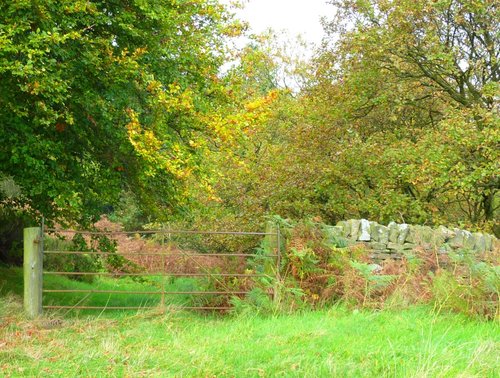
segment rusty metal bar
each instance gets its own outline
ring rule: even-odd
[[[44,289],[43,292],[46,293],[95,293],[118,294],[136,294],[138,295],[143,294],[150,295],[157,294],[188,295],[205,295],[203,294],[211,295],[225,295],[223,294],[232,295],[241,295],[248,294],[248,291],[133,291],[111,290],[103,290],[69,289],[62,289],[58,290],[48,289]]]
[[[157,251],[149,253],[147,251],[116,253],[111,252],[91,251],[47,250],[44,254],[88,255],[113,256],[162,256],[164,266],[166,258],[191,258],[195,264],[200,264],[194,257],[229,257],[256,258],[260,257],[271,258],[277,258],[279,264],[281,252],[278,245],[277,253],[270,255],[263,255],[252,253],[191,253],[183,251],[179,253],[172,253],[170,249]],[[220,231],[171,230],[121,231],[93,231],[67,230],[52,228],[46,228],[42,225],[42,236],[57,233],[67,234],[98,235],[111,237],[115,235],[133,235],[137,234],[150,235],[170,235],[175,234],[208,235],[262,236],[277,235],[272,232],[244,232]],[[46,275],[75,276],[101,276],[118,277],[135,276],[208,277],[218,281],[217,277],[271,277],[267,274],[246,273],[212,273],[200,266],[201,270],[195,273],[167,273],[164,268],[161,272],[126,273],[98,272],[80,272],[52,271],[42,272]],[[42,293],[82,293],[85,299],[94,293],[136,295],[149,295],[165,297],[165,295],[220,295],[224,296],[235,295],[246,295],[250,291],[233,291],[226,287],[228,291],[223,291],[219,288],[211,291],[168,291],[163,287],[159,287],[157,291],[149,290],[142,291],[134,290],[129,291],[125,290],[58,289],[42,289]],[[131,310],[162,309],[154,302],[149,306],[85,306],[81,300],[73,305],[50,305],[42,306],[43,309],[92,310]],[[190,310],[231,310],[231,306],[181,306],[171,305],[171,309]]]
[[[82,309],[105,310],[116,310],[120,309],[127,310],[152,309],[156,309],[159,307],[153,306],[67,306],[49,305],[41,306],[45,309]],[[233,307],[223,306],[202,306],[198,307],[194,306],[172,306],[173,308],[178,309],[201,310],[229,310]]]
[[[59,272],[49,271],[47,272],[43,272],[43,274],[48,275],[79,275],[112,276],[162,276],[164,273],[122,273],[100,272]],[[233,273],[168,273],[167,276],[190,277],[202,277],[206,276],[221,277],[270,277],[269,275],[263,274],[255,274]]]
[[[281,237],[280,226],[278,222],[277,225],[277,230],[276,234],[277,238],[277,259],[276,265],[277,263],[276,270],[276,277],[278,281],[281,281],[281,271],[280,273],[281,267]]]
[[[87,235],[123,235],[146,234],[188,234],[211,235],[245,235],[250,236],[269,235],[273,235],[273,233],[259,232],[245,232],[223,231],[217,231],[175,230],[157,230],[135,231],[84,231],[67,229],[63,230],[61,229],[47,228],[46,231],[48,232],[61,233],[73,233]]]
[[[134,256],[156,256],[154,255],[163,256],[180,256],[179,254],[175,254],[155,253],[141,253],[125,252],[123,253],[119,252],[115,253],[107,252],[77,251],[55,250],[48,250],[43,252],[46,254],[59,254],[92,255],[127,256],[127,255]],[[277,254],[270,255],[250,254],[236,253],[199,253],[186,255],[183,256],[202,257],[206,256],[217,257],[277,257]]]

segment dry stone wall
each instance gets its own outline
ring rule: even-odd
[[[451,251],[465,249],[478,253],[483,253],[499,249],[499,241],[495,236],[484,233],[472,233],[468,231],[455,228],[451,229],[441,226],[434,228],[427,226],[400,224],[392,222],[386,226],[363,219],[352,219],[340,222],[335,226],[327,226],[326,231],[332,237],[345,239],[349,245],[364,244],[372,253],[373,259],[394,259],[401,258],[405,252],[421,248],[428,250],[434,250],[440,253],[447,253]]]

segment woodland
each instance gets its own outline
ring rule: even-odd
[[[211,228],[261,230],[266,218],[273,214],[292,219],[319,219],[329,224],[355,217],[386,223],[392,220],[416,224],[456,226],[498,234],[499,179],[499,7],[496,1],[412,1],[406,0],[332,1],[332,11],[324,20],[325,38],[311,60],[300,60],[294,52],[298,45],[278,43],[273,33],[253,36],[231,10],[214,0],[179,1],[37,1],[17,0],[0,3],[0,141],[0,204],[2,260],[16,259],[17,242],[22,225],[39,223],[43,215],[47,224],[90,226],[104,213],[114,213],[130,230],[152,222],[186,225],[194,229]],[[237,49],[232,41],[245,35],[249,43]]]
[[[442,377],[498,376],[500,343],[500,243],[500,2],[492,0],[330,0],[330,13],[323,16],[324,39],[309,58],[304,58],[305,41],[289,38],[286,42],[273,30],[257,35],[236,14],[237,4],[211,0],[0,0],[0,376],[159,376]],[[23,230],[29,226],[31,239],[23,245]],[[184,230],[174,237],[171,230]]]

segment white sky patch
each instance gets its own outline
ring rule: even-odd
[[[237,18],[248,23],[250,28],[249,34],[262,34],[271,29],[276,39],[277,46],[292,60],[288,62],[282,61],[277,76],[278,86],[298,92],[302,86],[302,76],[294,73],[296,68],[311,59],[322,40],[324,32],[321,22],[321,18],[331,19],[334,14],[334,5],[327,4],[327,0],[238,0],[244,4],[243,9],[231,8]],[[241,49],[251,41],[245,36],[232,41],[236,49]],[[221,70],[222,74],[235,65],[238,61],[231,61],[222,66]],[[229,5],[235,0],[218,0],[223,4]]]
[[[320,22],[321,17],[331,18],[333,14],[333,6],[328,4],[325,0],[248,0],[244,9],[236,11],[237,16],[241,19],[248,22],[253,33],[261,33],[270,28],[277,32],[285,32],[291,40],[299,35],[308,43],[309,54],[320,43],[323,36],[323,29]],[[228,4],[231,0],[222,0],[223,3]]]

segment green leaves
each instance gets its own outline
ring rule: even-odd
[[[52,220],[82,221],[95,218],[102,210],[102,206],[116,203],[122,191],[127,190],[143,200],[151,213],[164,214],[175,212],[186,200],[186,177],[199,171],[201,153],[193,147],[195,141],[207,138],[205,117],[218,106],[204,97],[205,90],[214,86],[224,47],[222,30],[231,22],[224,9],[214,1],[199,1],[180,4],[175,1],[160,2],[152,0],[116,1],[48,1],[38,2],[15,0],[0,4],[0,79],[2,86],[0,97],[0,135],[3,145],[0,151],[0,165],[4,174],[11,176],[25,189],[22,205],[31,213],[42,213]],[[132,122],[141,140],[130,136]]]

